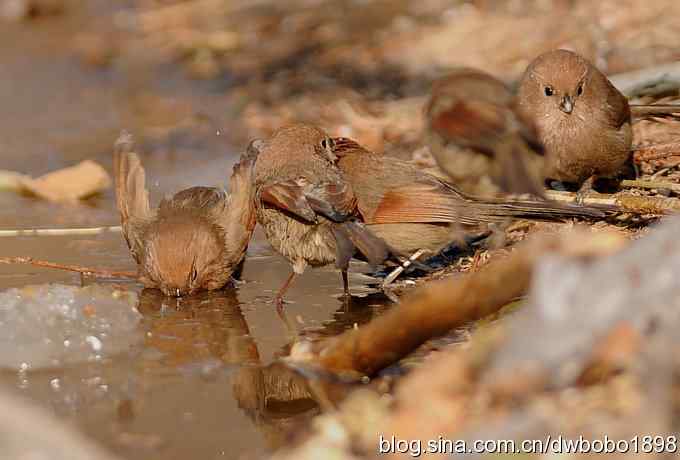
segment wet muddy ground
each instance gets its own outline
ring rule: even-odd
[[[168,299],[125,282],[119,287],[140,294],[139,316],[122,341],[111,333],[73,363],[69,358],[68,344],[52,343],[54,349],[64,348],[51,362],[45,362],[43,349],[27,350],[35,335],[19,333],[14,343],[26,357],[20,364],[7,357],[0,375],[1,384],[47,408],[115,453],[126,459],[255,458],[279,446],[286,438],[286,428],[318,410],[301,383],[290,384],[291,375],[276,368],[263,368],[285,352],[292,338],[269,301],[288,273],[288,265],[271,251],[260,232],[256,232],[239,288],[187,300]],[[186,80],[178,70],[154,68],[146,73],[141,86],[123,71],[86,69],[72,53],[68,42],[92,13],[106,7],[95,2],[78,13],[24,24],[2,24],[0,41],[15,45],[0,47],[0,150],[2,157],[0,168],[38,175],[91,157],[111,169],[111,146],[122,126],[133,131],[145,128],[142,138],[145,164],[154,201],[169,191],[196,184],[223,184],[237,156],[239,145],[230,145],[224,97],[209,84]],[[287,297],[289,318],[301,334],[335,333],[369,318],[390,303],[380,296],[355,300],[355,313],[342,309],[340,276],[331,268],[309,271],[294,284]],[[135,268],[122,236],[114,231],[92,236],[24,236],[0,238],[0,253],[5,256],[29,255],[57,262],[124,270]],[[112,190],[77,207],[57,205],[9,193],[0,193],[0,229],[53,228],[119,225]],[[53,283],[77,286],[99,282],[72,273],[21,266],[0,266],[0,290]],[[120,326],[114,315],[94,305],[94,311],[75,312],[96,317],[113,332]],[[211,122],[196,121],[196,112],[207,114]]]

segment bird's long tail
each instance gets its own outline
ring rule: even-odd
[[[607,211],[611,211],[615,209],[604,206],[600,207],[564,204],[550,201],[528,200],[479,199],[467,197],[464,203],[460,204],[460,222],[464,224],[478,224],[504,220],[508,218],[520,218],[542,220],[556,220],[568,218],[599,218],[606,217]]]

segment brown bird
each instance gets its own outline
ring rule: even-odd
[[[114,168],[117,204],[120,213],[124,236],[132,255],[138,266],[139,279],[147,288],[158,288],[167,296],[178,296],[189,295],[201,290],[215,290],[224,287],[242,262],[255,225],[254,190],[252,184],[253,167],[256,151],[250,148],[234,168],[229,186],[229,196],[221,189],[206,187],[194,187],[183,190],[168,199],[163,199],[156,210],[151,209],[145,183],[145,172],[136,153],[131,135],[123,133],[116,142],[114,150]]]
[[[536,126],[539,141],[544,146],[546,159],[546,180],[573,184],[588,190],[596,178],[614,178],[632,161],[632,146],[631,111],[626,97],[615,88],[605,75],[584,58],[568,50],[554,50],[541,55],[530,64],[521,80],[518,93],[520,114]]]
[[[292,272],[275,297],[276,304],[281,308],[283,296],[289,287],[296,274],[302,274],[308,265],[314,267],[335,263],[342,273],[344,292],[348,298],[347,268],[356,248],[372,264],[379,264],[388,257],[389,251],[384,242],[372,235],[355,219],[356,201],[353,190],[335,164],[337,158],[333,153],[333,140],[319,128],[307,125],[295,125],[278,129],[267,141],[257,140],[250,143],[258,152],[255,168],[255,179],[257,219],[272,247],[289,261],[292,267]]]
[[[516,111],[516,99],[514,93],[501,81],[486,73],[471,68],[461,68],[434,82],[429,100],[425,108],[426,124],[426,135],[429,147],[440,168],[449,175],[455,185],[465,192],[480,196],[494,195],[498,192],[544,196],[543,171],[544,162],[543,151],[533,126]]]
[[[540,200],[512,200],[473,198],[433,176],[422,171],[412,164],[368,151],[352,140],[344,138],[334,138],[333,154],[338,157],[337,165],[354,191],[358,213],[368,229],[375,235],[383,239],[391,249],[400,254],[411,254],[422,249],[433,255],[462,236],[455,231],[461,229],[467,232],[487,230],[489,224],[506,222],[508,218],[522,218],[544,220],[552,220],[570,217],[603,217],[601,210],[588,207],[564,205]]]

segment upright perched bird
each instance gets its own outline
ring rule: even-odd
[[[269,140],[255,140],[251,144],[258,152],[255,167],[255,184],[257,219],[272,247],[289,261],[292,267],[292,272],[277,294],[275,300],[281,307],[283,296],[297,273],[301,275],[308,266],[316,267],[334,263],[342,272],[344,292],[348,295],[347,268],[356,248],[370,263],[379,264],[387,258],[389,251],[384,242],[370,234],[356,219],[356,200],[353,190],[335,164],[337,158],[333,153],[333,140],[320,129],[309,125],[294,125],[278,129]]]
[[[368,230],[385,241],[391,249],[401,254],[410,254],[420,250],[434,254],[461,237],[458,231],[469,232],[487,230],[488,224],[505,222],[509,218],[521,218],[543,220],[552,220],[571,217],[600,217],[604,215],[600,210],[588,207],[566,205],[540,200],[514,200],[474,198],[459,191],[454,187],[423,171],[410,163],[368,151],[357,143],[347,138],[334,138],[333,154],[338,157],[337,164],[345,179],[351,186],[354,192],[358,214]]]
[[[543,172],[544,160],[542,147],[538,141],[534,127],[517,112],[515,95],[503,82],[486,73],[471,68],[459,68],[433,83],[430,97],[425,109],[427,141],[431,152],[440,167],[462,191],[479,196],[494,195],[498,192],[543,196]]]
[[[574,184],[588,189],[595,178],[609,178],[617,176],[632,159],[631,146],[632,142],[631,111],[626,97],[615,88],[605,75],[584,58],[568,50],[554,50],[537,57],[528,67],[521,80],[518,93],[520,115],[536,126],[539,141],[544,146],[546,159],[546,180]]]
[[[145,172],[136,153],[131,135],[123,133],[116,142],[114,150],[114,169],[117,205],[120,213],[124,236],[132,255],[138,266],[139,278],[146,287],[160,289],[165,295],[178,297],[191,294],[200,290],[214,290],[222,288],[242,262],[256,222],[254,205],[253,170],[256,152],[250,148],[234,168],[229,185],[229,196],[221,189],[206,187],[194,187],[183,190],[168,199],[163,199],[156,210],[150,208],[148,193],[145,187]]]

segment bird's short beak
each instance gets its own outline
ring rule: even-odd
[[[565,95],[561,101],[560,104],[560,110],[561,110],[565,113],[570,114],[572,111],[574,106],[574,102],[572,97],[568,95]]]

